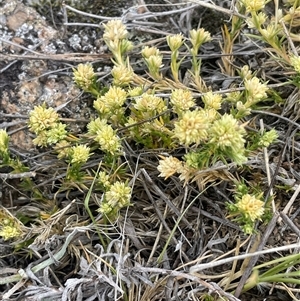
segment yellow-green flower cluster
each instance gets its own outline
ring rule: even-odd
[[[211,41],[211,37],[210,33],[203,28],[200,28],[196,30],[194,29],[189,32],[190,36],[190,40],[192,44],[192,53],[193,51],[196,55],[201,45],[207,42]]]
[[[62,140],[67,136],[66,125],[60,122],[58,113],[52,108],[46,108],[44,104],[41,106],[36,106],[30,113],[29,122],[29,126],[30,130],[34,132],[37,136],[33,141],[36,145],[41,146],[45,146],[49,145],[54,144]]]
[[[159,175],[160,177],[164,177],[166,179],[170,177],[176,173],[179,174],[179,180],[185,183],[182,185],[186,185],[190,180],[194,179],[197,174],[198,171],[199,173],[199,159],[198,154],[191,152],[192,153],[188,153],[185,157],[186,161],[187,162],[181,161],[175,157],[171,156],[168,157],[160,156],[161,160],[159,160],[159,164],[157,168],[157,169],[160,173]],[[209,182],[210,180],[209,176],[204,179],[203,183]],[[195,158],[195,165],[194,163],[190,161],[194,158],[193,157]],[[197,168],[193,167],[194,165],[197,166]]]
[[[73,146],[70,151],[70,163],[73,164],[82,164],[86,163],[89,157],[91,156],[90,149],[88,146],[84,145],[76,145],[78,146]]]
[[[30,112],[30,120],[29,126],[32,131],[36,133],[41,132],[50,128],[52,128],[56,125],[59,120],[59,117],[57,112],[52,108],[46,108],[44,104],[43,106],[36,106],[33,111]]]
[[[1,237],[5,240],[16,238],[20,236],[21,232],[14,226],[7,225],[7,226],[0,227],[0,237]]]
[[[104,30],[103,38],[106,44],[114,56],[116,65],[125,65],[126,63],[127,62],[123,59],[123,55],[127,52],[130,51],[133,47],[132,43],[127,39],[128,35],[128,32],[125,25],[123,24],[121,20],[115,19],[110,21],[108,21],[105,25],[104,23],[105,32]]]
[[[211,92],[207,92],[204,96],[203,94],[202,99],[205,105],[205,109],[209,109],[210,108],[215,110],[219,110],[221,108],[222,100],[222,96],[221,94],[217,94],[210,91]]]
[[[172,74],[175,82],[179,82],[179,70],[181,63],[184,60],[182,59],[180,60],[178,59],[179,55],[179,48],[183,45],[184,41],[183,36],[180,34],[176,34],[178,35],[167,36],[167,42],[169,47],[171,51],[171,63],[170,65]]]
[[[161,76],[160,68],[163,67],[162,61],[163,57],[160,53],[160,51],[155,47],[150,47],[146,46],[141,52],[142,55],[148,68],[150,74],[155,80],[159,80],[162,79],[162,74]]]
[[[173,107],[174,111],[178,114],[180,114],[185,111],[189,110],[191,107],[195,106],[195,102],[193,98],[192,92],[189,90],[180,89],[176,89],[172,91],[170,99],[170,102]]]
[[[268,86],[265,84],[260,83],[260,80],[256,77],[254,77],[250,79],[245,79],[244,83],[247,94],[246,94],[247,99],[245,105],[245,106],[249,108],[250,107],[256,103],[267,97],[266,91],[268,91]]]
[[[136,97],[141,96],[144,92],[143,87],[139,86],[136,87],[131,89],[128,89],[128,96],[131,97]]]
[[[96,79],[95,74],[93,68],[91,64],[80,64],[77,66],[77,70],[76,68],[73,68],[74,81],[75,81],[77,85],[85,91],[89,91],[92,87],[94,84]]]
[[[111,125],[107,124],[107,120],[98,118],[89,123],[87,127],[88,127],[88,131],[91,135],[95,136],[94,139],[100,146],[101,150],[112,155],[114,155],[118,154],[121,149],[121,143],[120,139],[117,135],[115,130],[113,129]]]
[[[0,131],[0,153],[3,157],[5,155],[3,154],[8,154],[8,149],[9,137],[6,131],[2,129]]]
[[[236,204],[237,211],[241,214],[247,219],[248,219],[253,222],[257,220],[261,220],[262,217],[264,213],[264,202],[249,194],[247,194],[242,196],[242,197]]]
[[[22,232],[21,228],[19,223],[14,220],[14,217],[7,213],[3,210],[0,210],[0,237],[1,237],[5,240],[16,238],[18,238],[21,236]]]
[[[98,211],[108,216],[114,215],[122,208],[130,205],[131,193],[131,189],[127,184],[123,182],[117,181],[109,187],[109,190],[105,192],[104,198]]]
[[[175,35],[167,36],[167,41],[168,45],[171,50],[172,51],[176,51],[183,45],[184,41],[182,34],[177,34]]]
[[[260,30],[262,25],[267,21],[267,17],[265,13],[261,12],[257,13],[259,14],[255,13],[250,15],[252,16],[248,18],[247,17],[246,22],[249,28],[255,28],[259,30]]]
[[[150,118],[167,110],[167,107],[163,99],[154,95],[145,93],[144,94],[137,98],[136,99],[134,105],[133,105],[135,109],[141,113],[141,118],[145,119]]]
[[[103,25],[105,29],[103,36],[103,38],[105,41],[109,41],[113,42],[122,40],[127,38],[128,36],[128,32],[122,21],[118,19],[108,21],[106,24]]]
[[[129,127],[130,136],[137,140],[138,142],[148,146],[149,147],[156,147],[156,143],[161,142],[161,136],[169,140],[170,130],[165,126],[165,122],[162,116],[156,117],[156,116],[162,113],[166,112],[167,108],[166,102],[160,97],[150,94],[144,93],[140,96],[135,98],[131,108],[131,114],[126,123],[125,126]]]
[[[130,67],[128,63],[127,66],[123,65],[115,65],[112,70],[111,73],[113,77],[114,78],[113,83],[115,86],[126,86],[130,85],[133,79],[134,72],[133,71],[131,67]]]
[[[293,55],[290,57],[290,61],[292,66],[297,73],[300,73],[300,57],[298,56]]]
[[[244,65],[241,69],[239,73],[240,77],[244,80],[249,80],[253,77],[252,72],[249,67],[248,65]]]
[[[110,179],[108,174],[103,171],[100,171],[98,174],[98,181],[101,186],[106,189],[109,188],[111,184],[109,179]]]
[[[256,12],[264,8],[266,3],[269,1],[263,0],[240,0],[241,3],[245,6],[246,10],[246,11],[251,12]]]
[[[111,118],[112,116],[116,116],[121,117],[123,114],[123,109],[122,107],[126,101],[127,93],[125,90],[117,86],[111,86],[107,92],[102,96],[98,97],[94,102],[94,108],[99,112],[101,117],[106,118]]]
[[[205,141],[208,137],[208,130],[210,125],[210,121],[208,116],[204,110],[196,110],[192,111],[187,111],[183,113],[178,120],[174,124],[174,138],[178,139],[181,145],[189,146],[193,144],[199,145],[200,142]]]
[[[260,29],[260,33],[265,40],[269,43],[273,44],[274,45],[277,41],[278,43],[278,36],[277,36],[281,30],[277,25],[273,24],[268,24],[268,25],[266,28]]]
[[[278,138],[278,134],[276,130],[275,129],[271,129],[271,130],[264,133],[262,137],[261,137],[259,141],[258,146],[263,147],[267,147],[272,143]]]
[[[221,118],[215,121],[212,125],[209,132],[210,134],[210,143],[214,145],[222,151],[234,161],[238,164],[244,163],[247,159],[245,156],[245,141],[244,137],[246,132],[243,126],[239,125],[237,120],[233,116],[228,114],[224,114]]]
[[[69,142],[65,140],[60,140],[54,147],[54,148],[58,154],[57,157],[59,159],[61,159],[68,158],[70,153],[71,147],[70,149],[70,144]]]
[[[160,177],[164,177],[166,179],[176,173],[180,173],[183,167],[182,161],[181,161],[175,157],[171,156],[168,157],[160,156],[162,159],[163,160],[159,160],[159,164],[157,168],[157,169],[160,173],[159,175]]]

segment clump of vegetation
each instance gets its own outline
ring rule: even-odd
[[[236,40],[244,38],[243,29],[248,28],[247,38],[264,43],[268,48],[268,58],[279,61],[282,68],[293,71],[293,76],[282,84],[299,87],[300,59],[298,55],[287,50],[286,24],[290,25],[289,42],[296,38],[292,28],[296,26],[293,21],[299,8],[297,1],[288,1],[289,9],[285,11],[279,10],[270,18],[264,11],[266,1],[243,0],[236,3],[237,14],[232,15],[230,28],[224,25],[222,51],[228,56],[222,56],[220,64],[223,74],[237,77],[232,87],[225,91],[216,91],[207,84],[203,76],[203,62],[199,55],[203,45],[212,41],[211,33],[203,28],[191,29],[188,36],[181,34],[171,34],[166,37],[163,51],[154,45],[139,47],[138,55],[146,71],[136,70],[132,54],[138,48],[129,38],[129,32],[120,19],[114,19],[104,24],[103,40],[112,56],[111,78],[105,85],[99,83],[97,73],[92,63],[80,64],[73,68],[74,83],[93,99],[94,116],[87,122],[85,134],[76,135],[68,129],[68,125],[55,110],[45,104],[34,107],[29,116],[28,127],[35,136],[33,144],[54,154],[56,167],[64,171],[64,175],[54,180],[55,194],[79,192],[86,196],[82,203],[87,214],[84,220],[78,221],[78,228],[89,227],[98,234],[103,250],[110,251],[114,242],[111,227],[124,220],[129,212],[133,215],[141,199],[148,197],[158,209],[160,200],[156,202],[150,192],[151,188],[164,202],[169,200],[156,183],[185,191],[184,201],[179,210],[175,201],[166,204],[174,211],[173,225],[169,229],[165,222],[168,218],[169,207],[160,221],[168,230],[168,237],[158,252],[159,265],[171,240],[178,241],[173,249],[180,250],[181,246],[174,233],[182,220],[191,231],[185,215],[201,195],[208,194],[224,182],[229,196],[222,197],[223,223],[231,223],[245,235],[254,236],[265,229],[274,214],[276,196],[267,190],[270,180],[256,181],[256,174],[263,177],[256,164],[250,165],[254,158],[267,158],[267,149],[273,147],[279,137],[278,131],[271,126],[258,128],[256,121],[252,116],[253,111],[267,112],[280,97],[268,81],[248,65],[235,65],[233,51]],[[266,265],[252,266],[252,278],[242,286],[244,292],[264,282],[276,281],[299,284],[298,274],[291,272],[287,278],[281,273],[285,267],[291,268],[300,261],[296,256],[283,258],[279,268],[273,268],[268,272],[260,272]],[[34,231],[29,236],[21,222],[28,223],[28,217],[20,216],[20,220],[1,211],[3,216],[0,226],[0,235],[5,240],[14,240],[20,245],[28,246],[36,236]],[[0,143],[1,167],[10,167],[12,173],[28,172],[30,168],[9,152],[9,137],[5,130],[0,130]],[[234,272],[234,267],[219,282],[226,299],[228,292],[234,294],[237,286],[236,280],[243,275]],[[49,201],[41,189],[28,176],[21,179],[28,192],[32,191],[32,199],[47,203]],[[54,222],[60,211],[56,206],[54,211],[42,212],[36,219],[40,221],[51,220],[51,231],[55,229]],[[109,275],[113,278],[121,271],[106,262]],[[124,283],[126,276],[121,276],[123,300],[129,300]],[[151,154],[140,167],[139,160],[143,153]],[[200,300],[217,300],[214,296],[203,294]],[[218,199],[217,211],[220,198],[211,197],[210,203]],[[190,275],[183,268],[182,273],[189,279]],[[242,265],[241,272],[247,267],[246,260]],[[64,219],[65,224],[71,223],[71,219]],[[196,260],[202,261],[202,252]],[[148,166],[155,181],[149,175]],[[29,218],[31,224],[37,221]],[[145,182],[137,186],[138,181]],[[278,261],[269,261],[274,265]],[[120,250],[120,258],[124,255]]]

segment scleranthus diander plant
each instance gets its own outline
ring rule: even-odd
[[[267,98],[268,87],[245,66],[240,71],[240,76],[245,88],[242,92],[230,93],[223,95],[214,92],[207,87],[201,76],[201,60],[197,57],[200,47],[211,40],[210,34],[202,28],[190,31],[190,36],[175,35],[166,37],[166,41],[171,51],[171,78],[164,76],[161,70],[163,63],[163,56],[158,48],[147,46],[141,49],[141,55],[148,70],[147,75],[135,73],[131,65],[129,52],[132,48],[132,44],[128,39],[128,31],[120,20],[112,20],[105,25],[103,38],[113,57],[112,82],[104,94],[97,83],[97,79],[91,64],[80,64],[73,70],[74,80],[78,86],[95,97],[94,107],[98,115],[87,124],[88,132],[83,139],[70,140],[64,125],[55,111],[44,106],[36,107],[30,115],[29,128],[38,135],[34,142],[39,146],[54,145],[59,159],[65,160],[69,165],[66,179],[82,182],[80,188],[87,177],[81,170],[84,164],[92,157],[94,152],[103,152],[104,156],[103,162],[104,170],[100,170],[99,186],[103,192],[102,202],[99,209],[100,213],[116,217],[119,210],[129,205],[131,190],[126,179],[113,181],[108,176],[106,163],[118,170],[122,153],[122,140],[140,145],[147,149],[167,149],[172,153],[173,149],[183,148],[187,154],[178,158],[171,156],[161,156],[158,165],[159,176],[166,178],[177,175],[184,185],[195,180],[200,186],[218,179],[230,178],[229,173],[205,171],[221,163],[226,164],[233,163],[241,166],[246,163],[250,152],[270,144],[277,137],[274,131],[248,136],[242,119],[251,114],[251,108]],[[183,59],[179,57],[179,51],[185,48],[191,56],[191,67],[189,71],[192,79],[190,85],[183,84],[180,73]],[[250,209],[253,204],[253,197],[240,199],[235,208],[253,221]],[[224,103],[231,109],[224,112]],[[195,93],[195,89],[202,94],[200,98]],[[168,95],[161,98],[160,94]]]

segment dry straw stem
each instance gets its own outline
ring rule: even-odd
[[[269,194],[271,198],[272,196],[272,207],[274,213],[276,210],[275,203],[273,197],[273,190],[271,185],[272,183],[271,175],[270,171],[269,160],[268,150],[267,147],[264,147],[263,149],[265,165],[266,167],[267,178],[268,184],[270,187],[270,192]],[[262,119],[260,119],[260,123],[261,131],[262,135],[264,132],[264,124]]]
[[[36,176],[36,173],[34,172],[25,172],[21,173],[17,173],[13,174],[9,173],[0,173],[0,178],[4,180],[10,179],[14,179],[21,178],[19,179],[26,178],[32,178]]]
[[[246,254],[234,256],[229,258],[224,259],[208,263],[196,265],[190,268],[190,273],[196,275],[199,271],[203,271],[203,270],[212,268],[232,262],[236,260],[240,260],[253,257],[256,256],[260,256],[266,254],[274,253],[282,251],[291,250],[300,247],[300,242],[299,242],[297,243],[296,243],[284,246],[271,248],[271,249],[264,250]]]
[[[152,18],[170,15],[181,13],[186,12],[184,11],[190,10],[198,6],[199,5],[195,5],[193,6],[188,6],[178,9],[161,12],[154,13],[149,11],[149,10],[144,13],[134,13],[132,7],[127,10],[124,12],[122,18],[121,16],[122,23],[126,23],[129,21],[143,20],[147,18]],[[64,4],[63,5],[64,9],[68,9],[79,14],[93,18],[107,21],[115,19],[116,18],[96,15],[84,12],[76,9],[68,5]],[[136,9],[136,12],[138,10],[139,6],[138,6],[134,8]],[[181,5],[185,5],[184,3]]]
[[[132,272],[138,272],[145,273],[158,274],[167,275],[170,277],[175,277],[179,280],[180,279],[187,279],[195,282],[199,284],[213,292],[217,293],[219,296],[223,296],[227,298],[231,301],[239,301],[241,300],[226,292],[221,289],[216,283],[203,281],[200,277],[196,277],[198,276],[190,273],[186,273],[173,270],[164,269],[138,266],[131,269]]]
[[[245,18],[247,17],[241,14],[240,14],[233,9],[234,10],[229,10],[225,8],[219,6],[213,3],[205,2],[207,1],[197,0],[189,0],[188,3],[195,3],[201,6],[214,10],[224,13],[231,16],[234,15],[239,17],[243,19],[247,19]]]

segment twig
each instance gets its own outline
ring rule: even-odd
[[[296,233],[299,238],[300,238],[300,231],[299,229],[286,214],[282,211],[281,213],[280,211],[280,216],[282,219],[286,224],[287,225]],[[299,184],[298,188],[300,186]]]
[[[258,251],[251,253],[235,256],[234,256],[213,262],[195,265],[194,266],[190,268],[190,273],[193,274],[197,274],[197,272],[207,269],[214,268],[218,266],[226,264],[232,262],[236,260],[242,260],[246,258],[253,257],[276,252],[289,250],[292,249],[299,248],[300,246],[300,242],[296,243],[284,246],[277,247],[270,249]]]
[[[9,179],[25,178],[28,177],[35,177],[36,175],[36,173],[34,172],[25,172],[21,173],[18,173],[14,174],[8,173],[0,173],[0,178],[4,180]]]
[[[272,197],[273,195],[273,189],[271,185],[272,183],[271,175],[270,171],[269,158],[268,154],[267,147],[264,147],[263,149],[265,165],[266,169],[268,185],[271,186],[269,195]],[[263,119],[260,119],[261,135],[265,134],[264,133],[264,126]],[[273,214],[276,210],[276,208],[275,203],[273,197],[272,200],[272,204]]]
[[[292,196],[280,215],[282,214],[286,215],[296,199],[299,194],[300,190],[300,185],[298,185]],[[281,220],[281,216],[278,220],[279,223]]]
[[[239,282],[234,295],[237,297],[239,297],[245,284],[252,272],[253,268],[258,260],[260,254],[257,254],[250,259],[249,263],[242,276]],[[270,253],[270,251],[274,251],[276,248],[269,250],[262,250],[264,247],[269,237],[276,225],[277,220],[279,215],[276,211],[272,219],[269,224],[265,232],[257,249],[257,252],[253,253],[254,254],[258,252],[262,252],[269,251],[266,253]],[[299,243],[295,244],[298,248],[300,245]]]
[[[201,278],[196,275],[193,275],[189,273],[185,273],[178,271],[163,269],[159,268],[155,268],[138,266],[138,267],[133,268],[132,271],[136,272],[149,273],[153,273],[166,274],[175,277],[188,279],[192,281],[194,281],[198,283],[212,291],[217,292],[217,293],[226,297],[231,301],[239,301],[241,300],[237,298],[230,294],[223,291],[216,283],[203,281]]]

